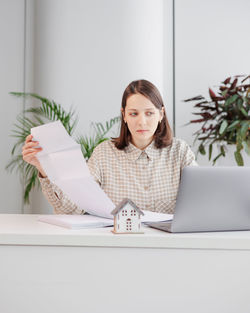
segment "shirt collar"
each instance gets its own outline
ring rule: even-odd
[[[157,156],[158,150],[155,146],[155,144],[153,140],[149,146],[148,146],[143,150],[141,150],[139,149],[130,142],[128,146],[125,148],[125,152],[130,160],[135,161],[140,157],[142,153],[144,153],[150,158],[148,159],[153,159]]]

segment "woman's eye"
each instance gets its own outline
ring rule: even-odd
[[[146,114],[145,112],[146,116],[150,116],[154,114],[154,112],[146,112]],[[139,115],[135,112],[133,113],[128,114],[131,116],[135,116]]]

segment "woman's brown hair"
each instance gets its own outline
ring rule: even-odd
[[[124,112],[126,106],[127,100],[131,95],[136,94],[140,94],[144,96],[152,102],[157,109],[161,110],[164,106],[162,98],[157,88],[150,82],[146,80],[137,80],[130,83],[125,90],[123,94],[122,101],[122,108]],[[163,112],[163,117],[156,130],[154,135],[155,147],[160,149],[161,148],[166,147],[172,143],[172,138],[173,138],[171,129],[164,109]],[[116,138],[112,138],[112,142],[114,143],[117,148],[121,150],[128,146],[131,139],[131,135],[127,125],[124,121],[123,114],[121,114],[121,122],[120,135]]]

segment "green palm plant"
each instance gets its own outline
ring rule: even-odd
[[[40,186],[37,174],[37,169],[23,160],[20,150],[21,146],[23,146],[26,138],[30,133],[31,128],[44,124],[48,122],[60,120],[69,134],[69,135],[73,135],[78,121],[75,110],[71,109],[67,112],[61,105],[52,100],[42,97],[37,94],[33,93],[12,92],[9,94],[19,97],[30,97],[40,102],[39,106],[24,110],[22,113],[17,116],[17,121],[14,125],[11,136],[17,139],[11,151],[11,159],[6,166],[6,170],[10,172],[10,173],[15,172],[20,174],[22,182],[24,185],[24,202],[29,204],[29,196],[32,189]],[[83,155],[86,160],[89,159],[95,147],[102,142],[109,139],[108,134],[113,126],[120,121],[120,117],[112,118],[103,125],[102,123],[91,123],[90,128],[91,132],[89,136],[85,136],[81,135],[76,138],[76,142],[80,144]]]
[[[89,136],[83,135],[77,137],[76,140],[81,146],[81,149],[84,157],[87,161],[89,159],[95,147],[102,142],[109,139],[109,138],[108,134],[111,129],[116,123],[120,122],[120,117],[115,117],[106,122],[104,126],[101,122],[97,123],[91,123],[90,127],[91,133]]]

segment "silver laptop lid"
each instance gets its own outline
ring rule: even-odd
[[[171,228],[171,232],[213,231],[250,230],[250,167],[201,167],[191,166],[183,169],[175,210],[174,217]]]

